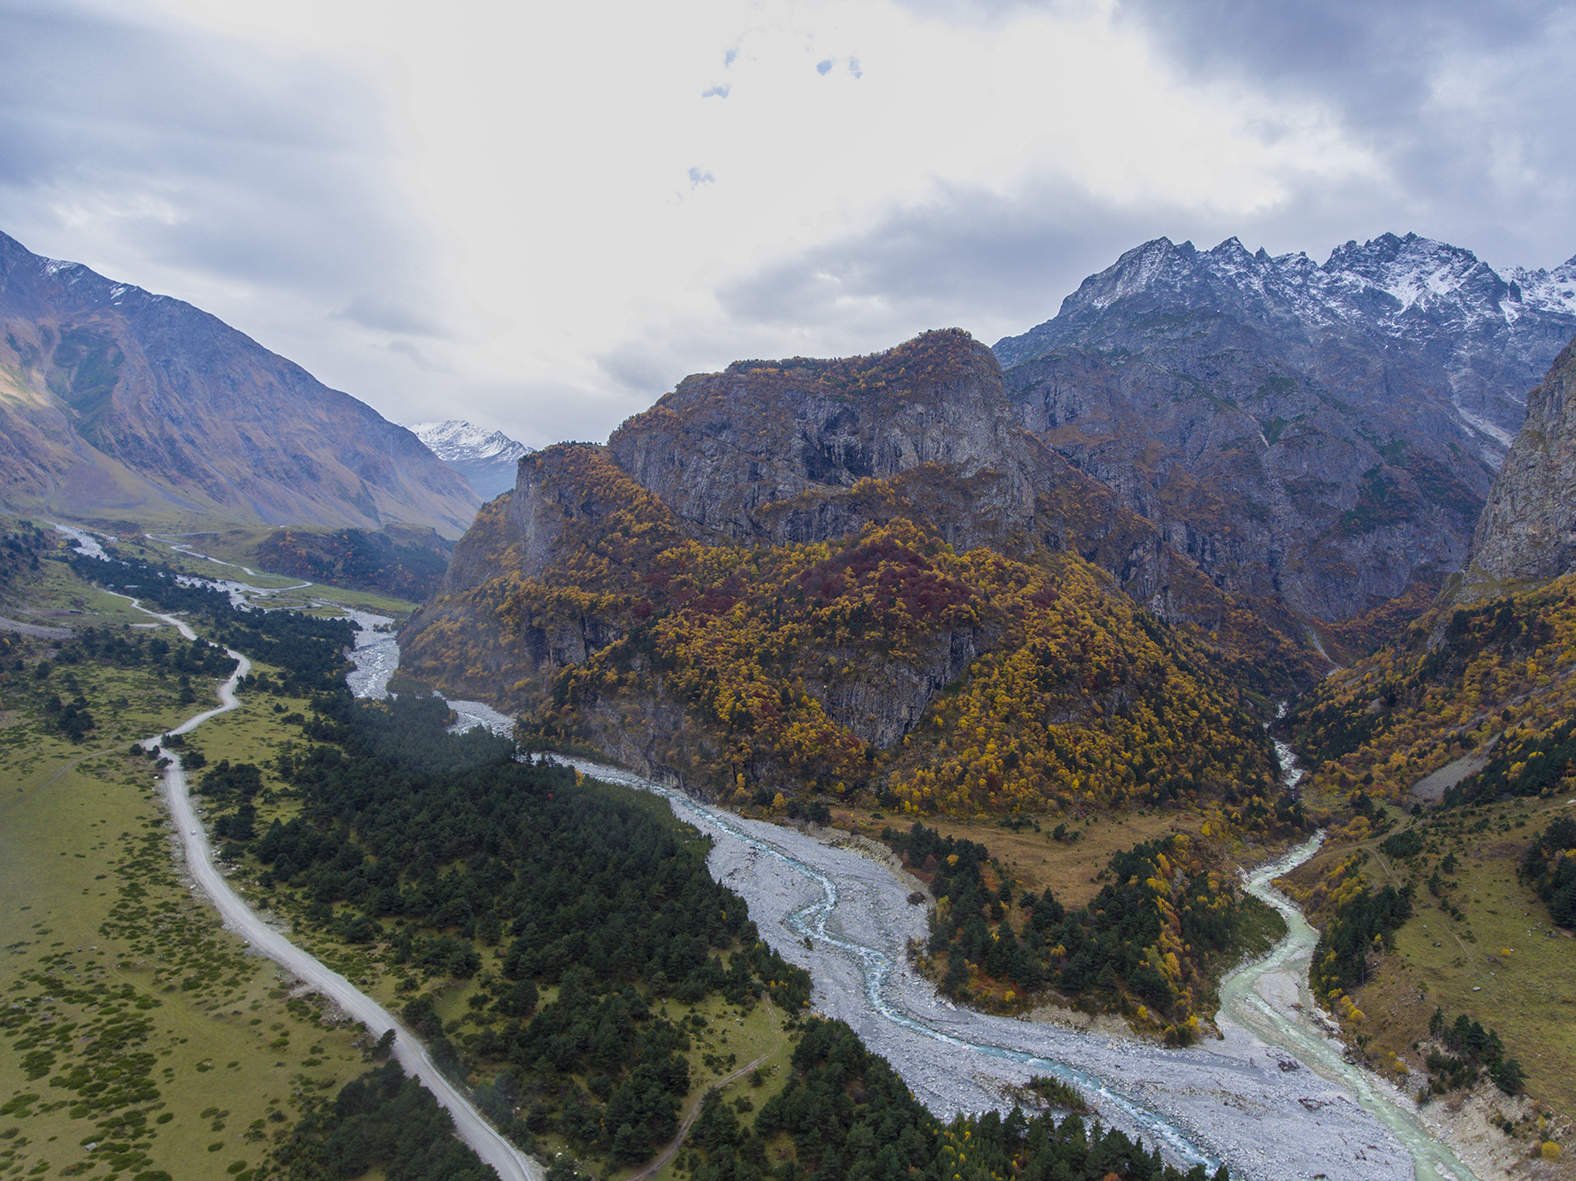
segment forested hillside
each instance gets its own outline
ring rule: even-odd
[[[879,357],[833,362],[740,363],[726,374],[690,379],[655,409],[625,425],[609,449],[565,444],[525,457],[514,493],[486,507],[457,551],[444,587],[401,634],[406,669],[443,687],[504,701],[521,711],[536,743],[592,749],[631,766],[668,773],[706,794],[861,794],[916,811],[1022,810],[1200,798],[1243,799],[1275,782],[1270,748],[1252,714],[1308,672],[1308,658],[1248,606],[1225,595],[1012,423],[990,356],[960,334],[934,333]],[[742,466],[734,448],[703,445],[713,415],[725,415],[759,459]],[[814,419],[820,450],[772,451],[786,426]],[[693,483],[668,466],[663,441],[694,435]],[[737,388],[764,416],[748,427],[727,391]],[[973,400],[978,420],[961,436],[950,426]]]
[[[445,572],[453,545],[434,531],[397,526],[375,531],[352,529],[325,531],[286,527],[272,531],[256,548],[257,565],[273,572],[340,587],[381,592],[418,602],[435,592]]]

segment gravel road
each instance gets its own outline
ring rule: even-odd
[[[208,838],[190,800],[187,777],[177,753],[168,750],[170,761],[163,775],[163,791],[193,880],[218,910],[226,926],[261,953],[318,992],[378,1037],[391,1028],[396,1031],[394,1055],[408,1075],[418,1078],[453,1119],[457,1134],[505,1181],[542,1181],[544,1169],[501,1136],[434,1064],[424,1047],[393,1015],[343,977],[294,944],[265,922],[233,889],[214,864]],[[243,654],[227,650],[238,665],[234,675],[219,688],[220,705],[189,719],[169,733],[185,735],[213,717],[237,708],[236,683],[251,670],[251,663]],[[175,627],[187,639],[197,638],[194,630],[180,618],[148,611],[133,599],[135,607]],[[149,749],[157,746],[163,736],[153,736],[142,744]]]

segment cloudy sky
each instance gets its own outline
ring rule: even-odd
[[[1553,0],[1328,0],[1298,4],[1240,0],[905,0],[681,0],[579,4],[299,0],[214,5],[210,0],[0,0],[0,227],[34,250],[197,303],[397,420],[465,416],[533,442],[599,438],[683,377],[746,356],[837,355],[883,348],[930,326],[961,325],[988,342],[1048,318],[1079,281],[1140,241],[1162,235],[1207,246],[1235,233],[1250,247],[1325,256],[1337,243],[1408,229],[1470,247],[1497,266],[1552,266],[1576,253],[1576,11]]]

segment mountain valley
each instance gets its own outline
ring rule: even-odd
[[[1459,247],[1389,234],[1327,261],[1150,241],[1084,283],[1052,321],[989,348],[951,328],[864,357],[746,360],[687,379],[597,443],[528,448],[459,420],[398,428],[196,310],[0,244],[7,510],[0,550],[0,761],[23,777],[14,810],[40,833],[56,769],[130,830],[167,828],[128,800],[144,762],[96,747],[195,708],[220,670],[216,649],[168,647],[130,594],[259,659],[235,710],[181,746],[226,871],[290,925],[293,938],[398,1013],[491,1122],[558,1175],[781,1178],[877,1160],[872,1177],[1023,1175],[1025,1153],[1130,1177],[1276,1176],[1258,1141],[1211,1156],[1214,1132],[1179,1119],[1236,1092],[1123,1089],[1121,1052],[1092,1107],[1062,1058],[988,1101],[1029,1114],[951,1117],[912,1060],[882,1062],[865,1022],[892,1022],[886,985],[843,981],[831,1022],[821,976],[848,933],[793,910],[765,924],[754,908],[791,891],[707,876],[830,873],[833,863],[875,864],[909,939],[900,988],[929,1030],[1048,1019],[1091,1039],[1113,1029],[1207,1073],[1217,1036],[1284,1075],[1255,1093],[1303,1099],[1274,1118],[1326,1130],[1360,1087],[1277,1042],[1241,1049],[1221,983],[1286,933],[1239,872],[1301,848],[1285,888],[1314,924],[1306,1010],[1282,1003],[1280,1019],[1339,1033],[1345,1052],[1461,1179],[1571,1177],[1561,1146],[1576,1134],[1570,1027],[1576,776],[1576,434],[1576,270],[1496,272]],[[423,1096],[357,1059],[388,1053],[270,995],[264,976],[228,967],[141,1035],[162,1046],[239,1003],[313,1044],[315,1102],[268,1074],[242,1106],[270,1135],[226,1139],[243,1175],[311,1178],[356,1149],[325,1112],[333,1086],[383,1168],[398,1155],[377,1129]],[[399,664],[386,700],[353,700],[343,681],[354,613],[380,624]],[[1340,1155],[1387,1123],[1295,1147],[1334,1176],[1375,1177],[1416,1147],[1386,1139],[1366,1164]],[[74,1117],[5,1076],[22,1096],[3,1161],[71,1158],[27,1143],[32,1120],[78,1132]],[[176,1125],[126,1139],[139,1165],[193,1159],[196,1131],[167,1085]],[[516,741],[450,734],[463,698],[509,711]],[[94,523],[109,561],[64,557],[49,519]],[[45,931],[16,919],[30,984],[45,987]],[[598,758],[613,787],[533,757]],[[1065,1115],[1117,1116],[1107,1141]],[[235,1063],[261,1061],[267,1046],[237,1037]],[[904,1129],[885,1154],[875,1127]],[[85,854],[60,830],[48,848]]]

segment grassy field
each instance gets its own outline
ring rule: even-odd
[[[149,616],[138,611],[125,599],[79,580],[62,561],[46,560],[40,563],[40,573],[23,587],[18,587],[0,607],[0,612],[24,622],[48,626],[72,628],[108,625],[149,625]]]
[[[1428,1038],[1428,1021],[1437,1006],[1450,1020],[1462,1013],[1497,1032],[1526,1071],[1526,1091],[1568,1127],[1576,1120],[1576,940],[1552,924],[1546,907],[1518,877],[1517,868],[1532,839],[1557,815],[1576,812],[1576,802],[1560,799],[1524,799],[1430,814],[1416,822],[1425,844],[1422,852],[1404,860],[1384,855],[1379,837],[1330,849],[1297,876],[1304,881],[1314,880],[1355,849],[1369,854],[1361,872],[1372,886],[1413,884],[1414,914],[1396,934],[1394,952],[1379,959],[1373,977],[1352,994],[1366,1018],[1352,1031],[1371,1055],[1385,1063],[1393,1053],[1417,1069],[1423,1056],[1414,1047]],[[1442,888],[1438,897],[1427,883],[1437,871]],[[1517,1131],[1530,1137],[1536,1129],[1524,1126]]]
[[[153,766],[128,751],[133,740],[161,731],[192,711],[150,673],[75,665],[69,671],[100,725],[80,746],[48,733],[15,694],[0,736],[0,956],[0,990],[6,999],[0,1039],[0,1176],[158,1177],[249,1176],[277,1133],[293,1124],[302,1093],[335,1087],[364,1069],[354,1029],[325,1019],[314,1001],[296,997],[268,962],[248,954],[181,880]],[[46,687],[65,675],[57,668]]]
[[[716,1087],[721,1098],[733,1108],[742,1126],[751,1127],[762,1105],[783,1090],[790,1076],[793,1046],[780,1009],[762,1002],[745,1012],[714,998],[688,1011],[694,1045],[688,1056],[694,1086],[683,1107],[682,1117],[699,1106],[708,1091]],[[652,1176],[661,1179],[683,1176],[684,1153],[682,1149],[668,1166]],[[663,1008],[674,1019],[685,1020],[684,1010],[670,1004]],[[725,1084],[717,1085],[751,1063],[759,1063],[753,1069]],[[628,1177],[641,1171],[637,1168],[612,1172],[610,1178]]]

